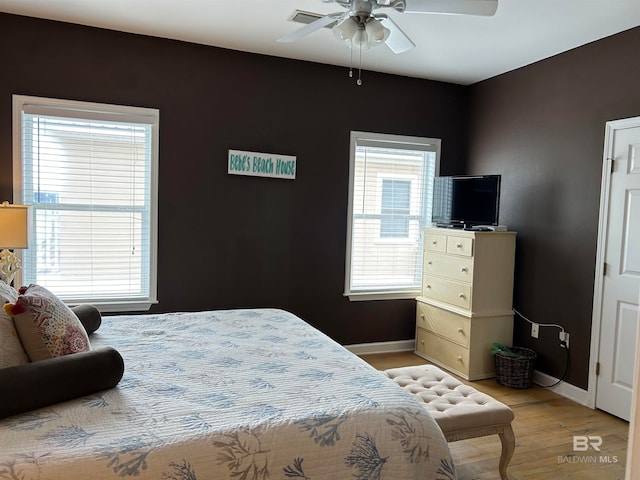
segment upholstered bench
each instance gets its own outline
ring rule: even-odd
[[[440,427],[449,442],[494,434],[498,434],[503,445],[499,465],[499,472],[502,480],[508,480],[506,470],[515,449],[515,439],[511,424],[514,417],[513,411],[506,405],[481,392],[459,381],[436,366],[430,365],[415,366],[390,369],[383,371],[386,375],[415,396],[431,414]]]

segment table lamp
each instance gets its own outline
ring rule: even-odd
[[[0,279],[9,285],[13,282],[14,276],[21,266],[20,260],[11,249],[21,249],[28,248],[28,234],[29,230],[28,213],[28,206],[24,205],[12,205],[5,201],[0,204],[0,249]]]

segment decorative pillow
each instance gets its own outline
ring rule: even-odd
[[[82,324],[72,310],[52,293],[43,287],[36,285],[30,285],[18,298],[15,304],[5,304],[5,311],[13,317],[14,325],[24,348],[31,361],[37,361],[74,353],[89,351],[90,347],[88,336]]]
[[[0,395],[0,419],[17,414],[115,387],[122,378],[124,371],[124,362],[120,354],[112,347],[103,347],[87,352],[83,352],[20,365],[0,370],[0,385],[3,385],[3,395]]]
[[[95,306],[87,304],[80,304],[74,307],[70,307],[73,312],[79,319],[88,335],[90,335],[96,331],[101,326],[101,315],[99,310]]]
[[[3,309],[0,309],[0,368],[4,368],[27,363],[29,359],[21,343],[11,318]],[[19,294],[10,286],[0,279],[0,302],[3,306],[6,303],[16,303]]]

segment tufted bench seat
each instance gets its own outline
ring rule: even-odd
[[[386,375],[415,396],[431,414],[440,427],[448,442],[495,434],[499,435],[502,445],[502,449],[499,466],[501,480],[508,480],[506,470],[515,449],[515,439],[511,424],[514,417],[513,411],[506,405],[481,392],[459,381],[436,366],[430,365],[420,365],[421,366],[404,367],[385,370]]]

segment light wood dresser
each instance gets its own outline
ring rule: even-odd
[[[426,228],[424,235],[423,274],[421,295],[417,299],[416,344],[416,354],[468,380],[476,380],[495,376],[494,360],[491,354],[491,345],[495,342],[511,346],[513,333],[513,317],[512,304],[515,245],[516,232],[479,232],[439,228]]]

